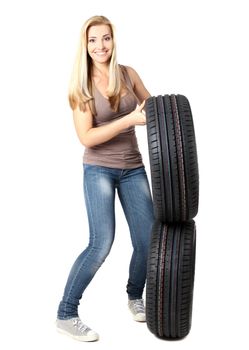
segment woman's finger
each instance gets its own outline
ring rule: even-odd
[[[138,106],[137,110],[139,111],[143,111],[141,110],[143,109],[145,104],[145,100]]]

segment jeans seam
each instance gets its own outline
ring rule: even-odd
[[[67,315],[67,304],[71,293],[75,284],[75,282],[82,268],[82,267],[92,252],[95,239],[95,229],[93,221],[92,214],[91,206],[89,206],[89,210],[91,219],[91,221],[93,228],[94,235],[93,236],[93,243],[91,247],[81,263],[76,273],[75,274],[73,279],[71,283],[71,287],[68,292],[68,295],[65,301],[66,305],[64,313],[64,318],[66,313]],[[87,184],[85,181],[85,185],[87,201],[89,202],[89,196],[88,191]],[[90,230],[90,224],[89,226],[89,232]]]
[[[135,242],[135,247],[133,247],[133,255],[134,253],[135,248],[136,247],[138,247],[138,243],[134,228],[134,217],[133,215],[129,216],[131,217],[130,223],[132,224],[132,227],[129,227],[131,238],[132,242],[134,240]],[[121,204],[123,200],[124,208],[123,206],[124,213],[126,217],[126,220],[129,226],[129,219],[128,221],[127,216],[124,207],[128,207],[126,199],[123,196],[121,201],[121,198],[120,196]],[[133,275],[135,270],[136,270],[137,264],[138,256],[136,253],[135,260],[135,261],[133,265],[132,270],[130,275]],[[132,257],[131,258],[132,260]],[[130,279],[130,276],[129,277]]]

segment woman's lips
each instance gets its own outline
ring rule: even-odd
[[[99,56],[103,56],[107,54],[108,51],[98,51],[100,52],[95,52],[95,54]]]

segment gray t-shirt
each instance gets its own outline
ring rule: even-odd
[[[82,163],[122,169],[130,169],[139,167],[143,165],[142,157],[139,150],[134,125],[124,130],[119,134],[110,140],[101,144],[91,147],[85,149]],[[96,113],[93,117],[93,126],[96,127],[103,125],[120,118],[132,112],[137,107],[137,101],[134,95],[128,90],[125,95],[121,97],[120,102],[119,109],[116,113],[112,110],[108,99],[102,95],[98,89],[95,86],[93,90]],[[124,66],[122,66],[122,69],[127,86],[131,89],[133,89],[129,76]]]

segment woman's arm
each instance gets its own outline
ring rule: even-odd
[[[90,108],[88,104],[86,104],[86,111],[82,112],[78,107],[74,110],[73,115],[74,123],[77,135],[81,143],[86,147],[91,147],[108,141],[119,134],[123,130],[131,126],[136,125],[146,125],[146,120],[145,115],[141,112],[144,106],[143,102],[136,110],[125,116],[119,119],[102,126],[97,127],[93,127],[93,117]]]
[[[140,102],[141,103],[151,96],[147,89],[145,87],[141,79],[138,74],[133,68],[126,66],[126,68],[133,86],[133,90],[135,94]]]

